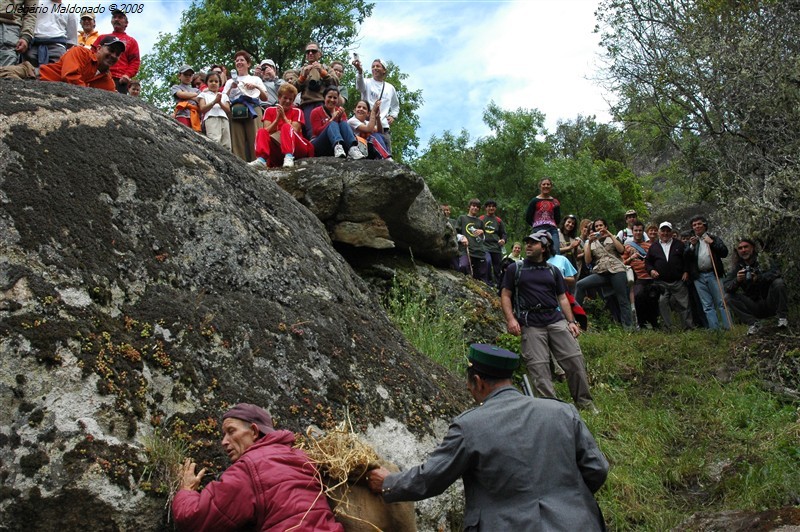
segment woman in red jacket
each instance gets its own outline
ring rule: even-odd
[[[187,460],[184,466],[181,487],[174,497],[172,509],[177,529],[193,532],[239,530],[314,532],[318,531],[343,532],[343,526],[335,521],[314,465],[303,451],[292,447],[296,439],[291,431],[273,429],[271,417],[266,410],[252,404],[240,403],[223,415],[223,448],[233,463],[222,475],[219,481],[213,481],[203,488],[201,492],[196,491],[206,470],[195,473],[196,464]]]
[[[349,158],[355,160],[365,158],[364,154],[358,149],[354,134],[348,122],[344,109],[338,105],[339,101],[339,90],[334,87],[328,87],[323,94],[324,100],[323,105],[314,109],[311,114],[312,137],[311,141],[314,147],[315,156],[333,156],[339,158]]]

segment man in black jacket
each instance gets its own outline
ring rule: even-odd
[[[753,240],[745,238],[740,240],[736,247],[736,256],[731,270],[725,278],[724,285],[726,301],[734,316],[740,321],[750,326],[747,334],[752,335],[759,330],[759,319],[777,316],[779,328],[788,327],[788,299],[786,286],[777,268],[769,264],[759,264],[758,253]]]
[[[689,294],[685,283],[688,279],[688,265],[684,255],[685,247],[679,239],[673,238],[673,228],[671,223],[664,221],[659,226],[659,241],[652,243],[645,258],[645,267],[654,280],[654,285],[660,288],[662,293],[659,299],[659,309],[664,325],[667,329],[672,328],[671,307],[678,312],[684,328],[692,328],[692,322],[689,312]]]

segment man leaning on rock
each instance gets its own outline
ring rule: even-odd
[[[110,73],[110,67],[115,64],[125,49],[125,43],[113,36],[108,35],[95,42],[97,49],[76,46],[67,51],[58,62],[43,65],[37,69],[30,63],[26,61],[19,65],[0,67],[0,78],[25,79],[38,79],[45,81],[62,82],[75,85],[111,91],[116,91],[115,85]]]
[[[209,483],[200,492],[196,491],[206,471],[195,472],[196,464],[187,459],[184,465],[181,485],[173,500],[172,511],[178,531],[215,532],[239,530],[292,530],[296,532],[343,532],[343,526],[336,522],[326,499],[322,493],[322,485],[314,465],[302,450],[294,448],[295,436],[291,431],[274,429],[271,416],[266,410],[253,404],[239,403],[222,416],[222,447],[233,463],[217,480]]]

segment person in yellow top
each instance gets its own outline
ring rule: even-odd
[[[98,37],[100,33],[96,30],[95,13],[85,12],[81,16],[80,21],[82,29],[83,30],[78,32],[78,45],[87,48],[91,48],[93,44]]]

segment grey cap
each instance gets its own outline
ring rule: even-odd
[[[187,64],[183,64],[179,69],[179,73],[182,74],[187,73],[185,72],[190,71],[193,73],[195,72],[193,68]]]

